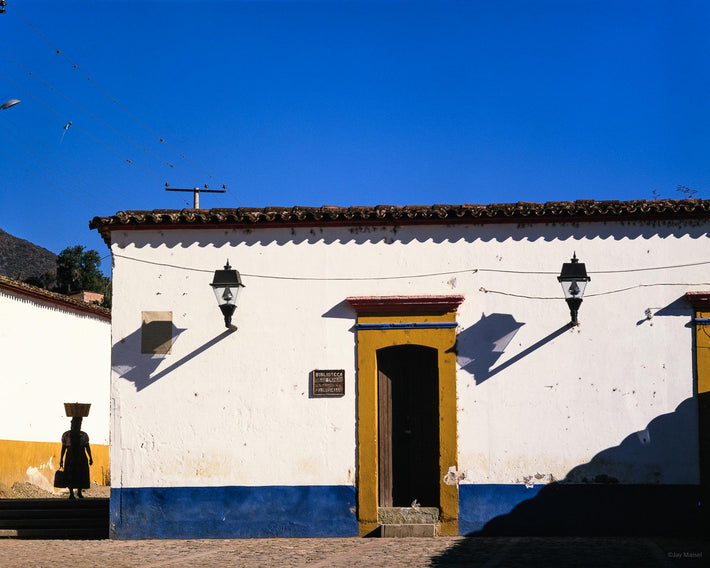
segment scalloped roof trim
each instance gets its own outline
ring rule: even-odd
[[[306,207],[298,206],[290,207],[187,209],[178,210],[167,209],[120,211],[109,217],[94,217],[89,224],[90,229],[97,229],[109,245],[111,230],[147,228],[159,225],[163,228],[183,228],[227,225],[244,227],[261,226],[265,228],[273,226],[320,226],[390,224],[404,225],[409,224],[497,223],[506,222],[592,222],[633,219],[640,220],[710,218],[710,200],[695,199],[677,200],[666,200],[606,201],[585,200],[538,203],[521,202],[482,205],[478,204],[448,205],[440,204],[425,206],[397,206],[389,205],[341,207],[337,206]]]

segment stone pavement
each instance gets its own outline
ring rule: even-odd
[[[6,538],[0,539],[0,568],[53,568],[60,567],[83,568],[157,568],[161,567],[216,568],[259,567],[278,568],[308,567],[312,568],[379,567],[408,568],[431,567],[523,567],[528,568],[565,566],[584,567],[692,567],[706,565],[710,555],[709,540],[704,538],[526,537],[442,537],[393,539],[373,538],[263,539],[227,540],[149,540],[127,541],[103,540],[29,540]]]

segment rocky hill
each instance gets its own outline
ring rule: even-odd
[[[18,280],[25,280],[29,278],[40,279],[49,272],[56,273],[56,255],[48,250],[23,239],[18,238],[0,229],[0,274]]]

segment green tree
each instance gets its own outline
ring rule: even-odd
[[[56,275],[55,271],[46,271],[38,276],[31,276],[21,281],[47,290],[52,290],[56,288]]]
[[[91,249],[87,250],[81,245],[65,248],[57,257],[56,291],[65,294],[70,294],[82,291],[100,292],[104,294],[104,305],[110,306],[111,283],[109,278],[105,277],[99,269],[101,260],[98,252]]]

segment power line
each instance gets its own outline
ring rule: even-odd
[[[78,130],[94,141],[98,143],[111,152],[120,157],[126,162],[140,169],[160,181],[162,181],[160,177],[153,172],[136,163],[135,161],[122,154],[117,150],[97,138],[85,130],[75,124],[67,118],[43,101],[22,87],[17,83],[5,75],[0,73],[1,76],[53,113],[64,120],[67,125],[69,125]]]
[[[627,287],[596,293],[589,293],[584,295],[585,299],[589,298],[609,295],[629,291],[640,288],[666,286],[683,286],[687,287],[694,286],[710,286],[709,282],[697,282],[693,283],[661,283],[639,284]],[[536,296],[519,294],[480,287],[479,290],[480,292],[532,300],[559,300],[560,296]]]
[[[103,186],[118,197],[123,197],[121,193],[116,189],[95,178],[91,173],[85,170],[80,166],[54,150],[33,136],[14,122],[6,117],[2,117],[8,122],[13,125],[13,127],[28,137],[48,151],[58,156],[75,169],[92,180],[94,184],[99,184],[99,186]],[[88,186],[91,184],[89,184],[77,177],[76,179]],[[115,204],[120,206],[117,200]],[[8,128],[7,132],[11,132]],[[116,197],[111,198],[116,200]],[[24,143],[29,146],[25,141]],[[92,187],[97,188],[97,186]]]
[[[300,277],[258,274],[240,273],[245,277],[280,280],[307,281],[375,281],[388,280],[409,279],[451,275],[467,273],[472,273],[473,269],[464,269],[459,270],[409,275],[365,277]],[[166,263],[151,261],[114,253],[115,257],[142,263],[196,272],[213,273],[215,270],[202,269],[189,267]]]
[[[240,273],[244,276],[254,278],[295,281],[376,281],[410,279],[446,276],[469,273],[473,275],[482,269],[467,268],[447,271],[404,275],[361,277],[304,277],[243,273]],[[693,286],[706,285],[710,287],[710,283],[700,282],[698,283],[661,283],[641,284],[609,291],[587,294],[586,298],[623,292],[642,287],[665,286]],[[214,270],[201,269],[166,263],[156,262],[118,254],[114,254],[115,257],[142,263],[196,272],[212,273]],[[528,299],[547,300],[560,299],[556,296],[552,297],[524,295],[479,287],[479,291],[484,292]],[[710,264],[710,260],[686,265],[679,265],[673,268]],[[636,269],[614,271],[620,273],[632,273],[639,270]],[[668,267],[658,267],[659,271]]]
[[[200,181],[197,177],[185,171],[157,155],[114,128],[110,125],[100,119],[57,89],[51,85],[3,51],[0,49],[0,53],[52,91],[57,94],[83,112],[100,124],[141,150],[145,153],[161,162],[169,167],[177,170],[189,177],[195,180]]]
[[[188,163],[202,172],[218,184],[226,187],[226,185],[174,147],[131,112],[114,97],[110,94],[85,72],[71,59],[65,54],[13,6],[11,4],[10,8],[38,35],[50,46],[76,70],[80,73],[114,104],[115,104],[143,128],[157,139],[162,144],[171,150]],[[228,190],[238,203],[240,203],[234,194]]]
[[[37,157],[22,149],[12,142],[9,142],[19,151],[23,153],[42,166],[50,170],[55,176],[64,177],[67,181],[72,182],[70,178],[74,177],[72,173],[61,165],[46,156],[42,156],[47,160],[56,168],[60,170],[53,169],[46,164],[41,162]],[[26,142],[22,140],[20,140],[24,145],[37,154],[42,155],[37,149]],[[80,184],[83,184],[91,189],[91,187],[82,180],[75,178]],[[6,128],[0,126],[5,132],[9,132],[12,136],[16,136]],[[88,193],[86,190],[79,188],[86,193]],[[88,194],[92,197],[96,196],[93,194]],[[109,205],[107,201],[105,204]]]
[[[656,267],[650,267],[623,269],[589,271],[589,275],[624,273],[641,272],[661,270],[668,270],[706,265],[710,264],[710,261],[700,261],[700,262],[676,265],[672,265]],[[474,272],[484,272],[510,274],[525,275],[559,275],[559,271],[533,271],[513,270],[482,268],[475,268]]]

